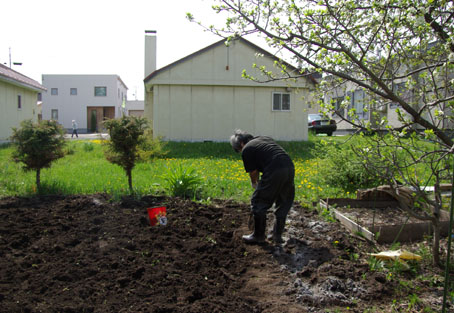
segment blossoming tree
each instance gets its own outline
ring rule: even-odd
[[[217,13],[226,15],[226,25],[220,25],[202,26],[215,33],[228,38],[257,34],[284,59],[288,59],[302,67],[298,75],[288,72],[284,62],[276,62],[282,73],[278,76],[265,68],[259,68],[267,80],[297,78],[317,72],[321,75],[320,92],[326,94],[333,90],[350,86],[361,89],[365,93],[363,112],[370,112],[366,120],[351,103],[348,93],[342,103],[321,103],[322,109],[333,114],[346,109],[347,115],[339,114],[343,120],[354,128],[380,134],[371,138],[369,152],[357,151],[362,157],[365,168],[384,176],[397,191],[400,184],[411,186],[415,191],[415,199],[425,205],[405,208],[414,216],[431,221],[435,228],[433,250],[434,262],[439,264],[439,217],[442,204],[439,192],[433,200],[423,190],[428,181],[438,187],[442,182],[452,179],[452,165],[453,141],[450,132],[453,128],[454,86],[454,2],[445,0],[240,0],[217,0],[213,8]],[[415,174],[420,166],[432,169],[430,179],[422,180],[420,175]],[[388,115],[392,104],[399,123],[395,125],[389,124]],[[246,69],[244,76],[250,79],[261,79],[250,75]],[[433,145],[421,145],[421,137]],[[428,212],[420,208],[427,204],[431,208]],[[188,19],[196,22],[196,17],[188,14]]]

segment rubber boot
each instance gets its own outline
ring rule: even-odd
[[[266,218],[266,216],[262,216],[254,215],[254,230],[252,234],[242,236],[242,238],[245,243],[252,244],[259,244],[264,242],[265,240]]]
[[[282,236],[285,226],[285,218],[276,218],[275,221],[274,228],[273,226],[273,231],[272,235],[267,238],[271,240],[277,244],[281,244],[284,242],[282,238]]]

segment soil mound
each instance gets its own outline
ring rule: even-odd
[[[247,232],[248,206],[227,201],[215,201],[209,204],[202,204],[176,198],[156,197],[148,196],[141,199],[127,198],[119,202],[111,202],[107,195],[87,196],[43,196],[28,198],[0,198],[0,312],[324,312],[328,308],[349,308],[349,312],[362,312],[364,308],[390,303],[395,284],[386,280],[383,273],[369,273],[367,264],[351,256],[363,254],[357,247],[368,245],[359,239],[346,234],[337,223],[324,222],[315,212],[296,206],[290,215],[285,236],[286,244],[280,247],[267,244],[260,246],[247,246],[242,241],[240,236]],[[166,226],[150,226],[146,208],[166,205],[168,222]]]

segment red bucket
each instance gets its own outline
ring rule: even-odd
[[[150,220],[150,225],[153,226],[154,226],[159,223],[161,225],[165,225],[167,224],[166,211],[166,207],[157,207],[153,208],[149,208],[147,209],[149,218]]]

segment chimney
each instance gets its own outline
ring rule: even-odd
[[[144,74],[145,79],[149,75],[156,70],[156,54],[157,50],[156,45],[156,31],[154,30],[145,30],[145,63]]]

